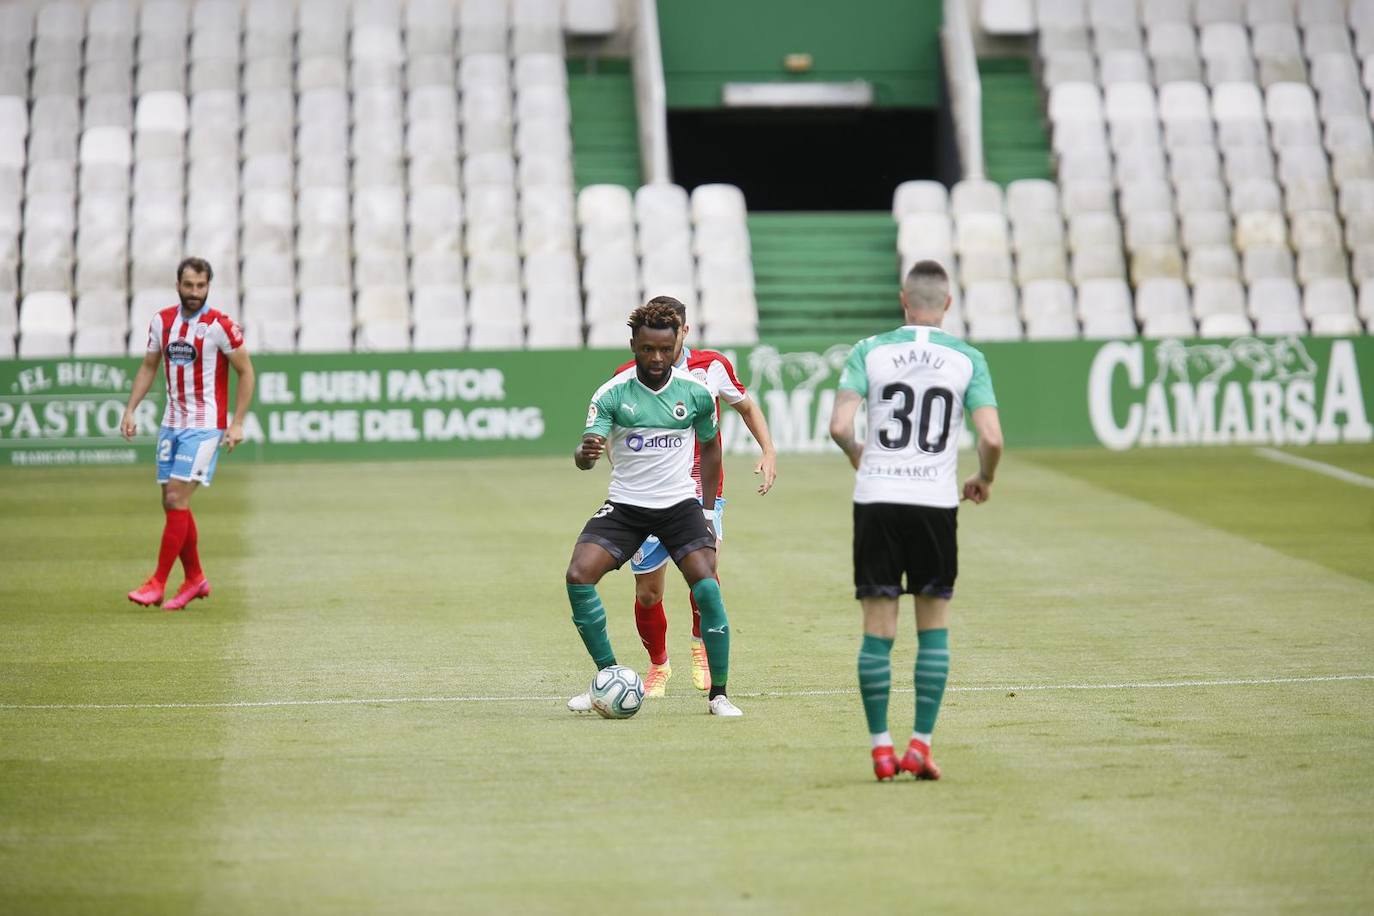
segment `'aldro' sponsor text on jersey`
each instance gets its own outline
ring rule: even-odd
[[[618,373],[597,390],[589,407],[584,433],[608,437],[612,469],[608,500],[646,508],[665,508],[697,496],[697,485],[691,476],[697,442],[710,442],[717,434],[714,399],[707,386],[682,369],[672,368],[670,377],[659,391],[652,390],[638,378],[636,367],[632,366]]]

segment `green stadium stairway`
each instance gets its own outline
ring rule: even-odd
[[[1004,185],[1014,180],[1028,178],[1053,179],[1049,142],[1043,118],[1040,91],[1028,60],[1024,58],[987,58],[978,61],[982,90],[982,124],[986,175],[989,179]]]
[[[901,324],[895,223],[888,212],[771,212],[748,215],[759,318],[759,337],[772,343],[823,336],[852,341]]]
[[[571,113],[575,183],[579,190],[587,185],[605,183],[622,185],[633,190],[641,184],[639,145],[633,78],[628,60],[588,58],[568,61],[568,88]]]

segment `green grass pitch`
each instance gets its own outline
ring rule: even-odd
[[[1374,490],[1262,459],[1249,449],[1011,453],[989,504],[961,512],[962,569],[952,628],[953,671],[935,740],[942,782],[876,784],[854,678],[860,616],[849,585],[850,474],[839,456],[784,457],[776,491],[756,497],[744,461],[731,460],[722,583],[734,635],[732,689],[745,718],[715,721],[690,685],[686,591],[674,576],[667,596],[676,673],[667,696],[625,723],[573,717],[563,704],[593,673],[572,625],[561,579],[575,534],[605,494],[605,468],[579,474],[567,459],[256,467],[227,458],[195,506],[213,597],[177,614],[131,606],[122,597],[148,573],[162,522],[151,468],[0,471],[0,913],[314,913],[605,912],[692,913],[1362,911],[1374,910]],[[621,662],[644,666],[630,611],[631,577],[622,571],[601,585]],[[908,609],[894,659],[893,732],[911,728],[913,628]],[[1302,455],[1374,477],[1374,449],[1350,447],[1303,450]]]

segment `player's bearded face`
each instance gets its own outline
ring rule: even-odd
[[[636,330],[632,339],[638,376],[644,381],[656,387],[661,384],[669,373],[679,344],[677,330],[670,328],[656,328],[642,327]]]
[[[184,271],[178,281],[177,290],[182,307],[189,311],[196,311],[203,305],[208,295],[209,279],[206,274],[193,271],[188,269]]]

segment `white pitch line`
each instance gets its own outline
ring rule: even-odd
[[[90,710],[218,709],[239,709],[324,706],[491,703],[498,702],[551,702],[565,700],[564,696],[523,695],[519,696],[432,696],[279,700],[192,703],[36,704],[0,704],[0,710],[23,711]],[[1166,689],[1227,686],[1252,686],[1374,680],[1374,674],[1339,674],[1330,675],[1263,678],[1085,684],[1053,684],[965,686],[950,686],[946,692],[1007,692]],[[855,692],[854,688],[841,689],[794,691],[763,691],[734,694],[741,698],[789,698],[848,695]],[[696,696],[679,694],[665,699],[700,699]],[[894,693],[912,693],[913,688],[895,688]]]
[[[1333,465],[1293,455],[1271,448],[1255,448],[1255,454],[1266,459],[1304,469],[1359,486],[1374,489],[1374,479]]]

